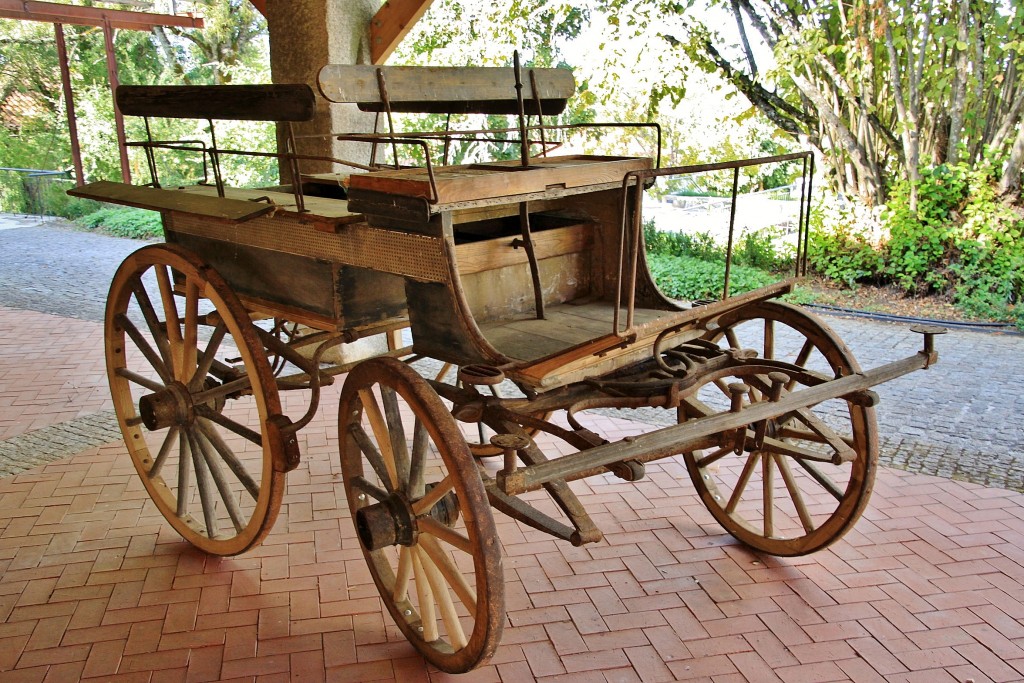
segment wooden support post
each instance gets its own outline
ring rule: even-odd
[[[109,21],[104,21],[103,26],[108,76],[112,95],[116,130],[119,148],[122,179],[125,184],[131,184],[131,178],[127,150],[124,120],[117,103],[115,94],[119,83],[117,62],[114,51],[113,30]]]
[[[81,187],[85,183],[81,152],[78,136],[74,102],[63,25],[59,23],[54,24],[56,44],[61,72],[63,92],[68,122],[76,185]]]

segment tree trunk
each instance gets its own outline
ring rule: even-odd
[[[1002,178],[1000,184],[1000,192],[1005,196],[1019,196],[1021,189],[1021,168],[1024,161],[1024,125],[1018,128],[1017,136],[1012,149],[1008,160],[1004,168]]]

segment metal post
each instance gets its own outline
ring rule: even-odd
[[[528,134],[528,130],[526,122],[524,99],[522,91],[523,87],[522,74],[519,53],[517,49],[514,53],[514,64],[515,86],[518,108],[518,124],[521,140],[521,165],[525,168],[529,167],[530,161],[530,155]]]
[[[63,92],[68,122],[76,184],[81,187],[84,183],[84,174],[80,147],[77,130],[77,124],[70,75],[63,25],[59,23],[54,24],[56,44],[61,72]]]
[[[730,213],[728,239],[724,278],[723,293],[723,300],[729,297],[730,286],[731,264],[733,249],[734,229],[736,212],[738,197],[739,167],[734,167],[734,173],[732,193],[732,200]]]
[[[127,150],[124,120],[116,101],[116,89],[119,85],[118,70],[114,49],[113,30],[108,19],[103,21],[103,27],[108,75],[113,101],[113,106],[123,182],[127,184],[131,184],[131,177]]]

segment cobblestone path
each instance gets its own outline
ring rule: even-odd
[[[937,339],[940,364],[880,386],[876,390],[882,399],[878,411],[882,463],[902,469],[966,480],[985,485],[1024,490],[1024,387],[1020,380],[1024,335],[956,329]],[[0,215],[0,305],[101,322],[110,278],[120,261],[141,243],[73,230],[60,220]],[[863,367],[870,368],[917,352],[922,340],[905,325],[829,315],[824,318],[853,351]],[[110,417],[101,414],[46,428],[14,439],[40,438],[53,440],[56,458],[68,454],[58,443],[72,433],[82,438],[103,439],[109,437]],[[4,455],[25,447],[26,442],[0,442],[0,476]],[[653,410],[642,419],[657,423],[665,417]],[[39,446],[30,446],[39,458]]]

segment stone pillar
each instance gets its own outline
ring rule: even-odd
[[[380,0],[266,0],[266,13],[269,32],[272,79],[274,83],[308,83],[317,95],[317,114],[312,122],[295,124],[296,135],[326,135],[332,132],[367,132],[373,129],[373,115],[358,111],[355,105],[327,103],[320,95],[315,81],[320,68],[328,64],[353,64],[370,63],[369,24],[380,5]],[[298,151],[303,154],[334,157],[366,163],[369,158],[369,146],[335,141],[326,138],[298,139]],[[344,168],[332,168],[330,163],[303,161],[300,168],[305,172],[327,172]],[[280,149],[285,149],[283,125],[278,134]],[[282,183],[290,182],[288,168],[282,167]]]

